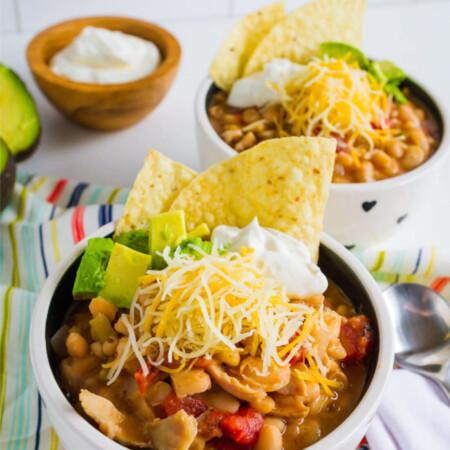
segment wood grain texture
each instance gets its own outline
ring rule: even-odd
[[[39,33],[30,43],[27,49],[28,63],[36,82],[49,101],[62,113],[74,122],[84,126],[101,130],[114,130],[128,127],[140,121],[158,105],[169,89],[176,75],[181,55],[179,42],[168,32],[159,26],[140,20],[121,17],[92,17],[72,20],[58,24]],[[137,36],[153,42],[160,50],[162,57],[162,62],[154,72],[138,80],[126,83],[103,85],[76,82],[55,74],[50,70],[49,63],[53,55],[68,45],[87,26],[96,26]]]

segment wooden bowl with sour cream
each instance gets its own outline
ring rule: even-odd
[[[49,101],[62,113],[71,120],[83,126],[101,130],[115,130],[128,127],[140,121],[158,105],[169,89],[177,72],[181,55],[181,48],[176,38],[164,29],[154,24],[136,19],[121,17],[92,17],[69,20],[46,29],[33,38],[27,49],[27,60],[36,82]],[[53,56],[71,43],[87,25],[121,32],[153,42],[159,49],[161,56],[161,62],[154,72],[137,80],[115,84],[97,84],[74,81],[54,73],[49,66]]]

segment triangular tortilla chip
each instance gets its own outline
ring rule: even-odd
[[[133,188],[130,193],[126,203],[124,212],[116,227],[115,235],[117,236],[125,232],[136,229],[148,229],[148,225],[149,219],[155,215],[168,210],[169,207],[182,189],[196,176],[196,172],[174,161],[155,151],[151,150],[148,154],[145,160],[144,165],[136,177]]]
[[[169,210],[185,210],[188,231],[205,221],[211,229],[223,224],[240,227],[246,226],[254,217],[258,217],[260,225],[274,228],[302,241],[309,249],[313,259],[317,261],[318,249],[325,205],[332,176],[336,144],[335,139],[302,137],[289,137],[264,141],[251,149],[221,163],[212,166],[192,180],[180,193],[171,206]]]
[[[361,46],[366,0],[319,0],[302,7],[291,13],[283,20],[277,23],[259,44],[247,62],[243,75],[247,76],[255,72],[262,70],[265,63],[270,61],[274,58],[285,58],[298,63],[307,63],[315,56],[319,56],[319,47],[322,42],[329,41],[336,41],[346,43],[359,48]]]
[[[247,16],[235,24],[213,61],[210,70],[210,75],[217,86],[225,90],[229,90],[237,79],[242,75],[243,69],[248,59],[263,37],[270,31],[274,24],[285,16],[284,2],[277,2]]]

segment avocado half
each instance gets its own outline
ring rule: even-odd
[[[16,165],[13,157],[7,146],[4,141],[0,138],[0,206],[0,213],[5,209],[9,202],[13,192],[16,176]]]
[[[41,132],[41,126],[34,100],[23,82],[15,72],[3,64],[0,64],[0,136],[6,144],[16,161],[21,161],[26,159],[31,156],[38,146]]]

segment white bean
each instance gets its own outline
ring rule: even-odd
[[[276,426],[270,425],[264,425],[261,430],[259,436],[255,449],[256,450],[282,450],[282,436],[280,430]]]

